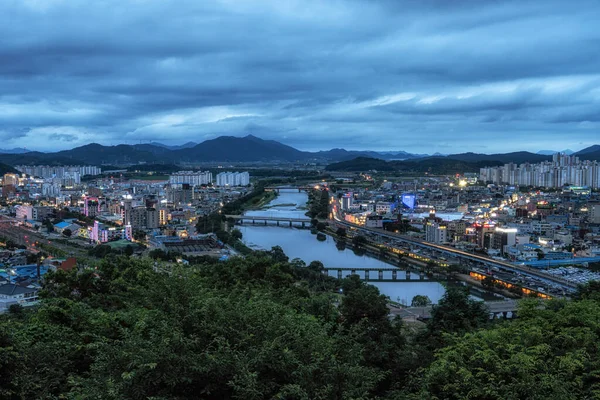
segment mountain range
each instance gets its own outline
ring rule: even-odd
[[[94,143],[71,149],[52,153],[30,152],[0,153],[0,162],[11,165],[28,164],[44,164],[57,165],[61,164],[124,165],[132,165],[145,163],[154,164],[191,164],[207,162],[306,162],[329,163],[351,160],[359,157],[389,161],[416,161],[441,162],[438,160],[452,160],[471,163],[506,163],[510,162],[519,163],[529,162],[535,163],[552,159],[550,155],[525,152],[517,152],[498,154],[463,153],[447,155],[436,154],[431,156],[426,154],[414,154],[403,151],[388,151],[384,152],[366,151],[354,151],[337,148],[326,151],[310,152],[302,151],[274,140],[264,140],[252,135],[242,137],[222,136],[199,143],[191,142],[176,146],[171,146],[155,142],[145,144],[106,146]],[[574,153],[584,159],[600,160],[600,145],[595,145]]]

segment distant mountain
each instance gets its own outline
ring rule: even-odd
[[[157,142],[153,142],[149,143],[149,144],[154,146],[161,147],[171,150],[178,150],[182,149],[191,148],[197,145],[198,145],[198,143],[190,141],[182,145],[176,145],[170,146],[172,145],[167,145]]]
[[[31,151],[24,148],[14,148],[12,149],[0,149],[0,153],[3,154],[22,154]]]
[[[376,170],[377,171],[393,171],[394,169],[392,164],[380,159],[375,158],[363,157],[358,157],[353,159],[330,164],[326,168],[327,170],[332,171],[357,172],[364,172]]]
[[[524,152],[517,152],[497,154],[481,154],[469,152],[467,153],[448,155],[446,158],[457,160],[470,162],[489,161],[498,161],[504,163],[536,163],[551,160],[550,156],[536,154],[522,151]]]
[[[374,158],[386,160],[404,160],[420,158],[428,155],[419,155],[408,153],[403,151],[393,152],[358,151],[352,151],[336,148],[331,150],[312,153],[315,159],[338,160],[342,161],[345,160],[350,160],[359,157]]]
[[[574,154],[578,156],[584,155],[592,153],[600,152],[600,145],[592,145],[592,146],[585,148],[575,153]]]
[[[570,155],[574,154],[574,151],[569,149],[565,149],[567,150],[558,151],[550,150],[541,150],[536,153],[536,154],[541,155],[547,155],[551,156],[557,153],[561,153],[565,154]]]
[[[205,141],[191,148],[173,151],[176,160],[181,161],[193,162],[204,161],[241,161],[245,162],[266,161],[298,161],[307,159],[307,153],[298,150],[294,148],[272,140],[264,140],[251,135],[243,137],[222,136],[214,139]]]
[[[18,171],[11,166],[6,164],[0,163],[0,176],[5,174],[8,173],[17,173]]]
[[[171,151],[156,146],[148,145],[127,145],[105,146],[95,143],[93,143],[69,150],[62,151],[51,154],[65,158],[70,159],[72,163],[81,163],[98,165],[105,164],[113,164],[117,165],[132,164],[143,162],[150,163],[156,161],[158,155],[169,155]]]
[[[336,148],[326,151],[310,152],[302,151],[273,140],[264,140],[252,135],[243,137],[223,136],[199,143],[191,142],[176,146],[169,146],[155,142],[145,144],[106,146],[95,143],[53,153],[30,152],[20,153],[0,153],[0,162],[11,165],[28,164],[70,165],[77,164],[110,165],[119,166],[147,164],[172,164],[214,162],[310,162],[327,163],[353,160],[360,158],[405,162],[433,160],[432,169],[438,165],[457,166],[457,162],[474,163],[483,163],[487,165],[510,163],[536,163],[552,159],[550,155],[521,152],[494,154],[467,153],[444,155],[437,153],[433,156],[409,153],[401,150],[380,152],[370,151],[351,151],[340,148]],[[600,159],[600,144],[576,153],[584,159]],[[440,159],[453,161],[439,161]]]
[[[478,172],[481,167],[488,166],[502,165],[502,162],[496,161],[481,161],[469,162],[443,157],[434,157],[405,161],[386,161],[378,159],[363,157],[359,157],[354,159],[331,164],[326,167],[327,170],[332,171],[357,172],[365,172],[374,170],[379,171],[413,172],[437,174],[449,174],[469,172]]]

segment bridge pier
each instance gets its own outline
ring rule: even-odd
[[[383,280],[383,270],[379,270],[378,273],[379,280]]]
[[[305,228],[305,222],[302,222],[302,228]],[[291,221],[290,224],[291,226]]]
[[[253,218],[252,220],[252,224],[255,224],[256,222]]]
[[[277,226],[280,226],[280,222],[278,219],[276,222]]]
[[[406,278],[407,280],[411,280],[411,273],[408,269],[406,272]]]
[[[264,223],[265,226],[267,226],[267,220],[265,220]]]
[[[290,219],[289,224],[290,229],[293,225],[292,226],[292,222]]]
[[[352,275],[355,275],[356,273],[356,269],[352,269],[351,272]]]
[[[365,281],[369,281],[370,277],[369,276],[369,270],[365,270]]]
[[[392,280],[397,280],[397,272],[398,271],[394,270],[392,272]]]
[[[342,270],[340,269],[337,270],[338,279],[340,279],[341,280],[343,276],[342,274]]]

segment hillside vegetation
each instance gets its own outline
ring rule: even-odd
[[[5,399],[271,399],[588,399],[600,396],[599,373],[600,305],[595,287],[587,287],[574,302],[552,301],[544,309],[532,300],[522,303],[517,321],[490,322],[483,307],[458,288],[450,290],[433,310],[433,319],[422,329],[405,326],[400,320],[389,320],[386,300],[374,286],[365,285],[355,277],[340,281],[322,275],[322,264],[316,261],[307,266],[297,260],[289,261],[279,247],[220,263],[207,260],[186,267],[124,257],[107,257],[93,270],[51,273],[46,277],[42,303],[32,310],[13,307],[9,313],[0,316],[0,398]]]

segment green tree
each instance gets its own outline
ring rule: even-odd
[[[367,244],[367,239],[362,235],[355,235],[352,239],[352,243],[355,248],[359,248]]]
[[[446,343],[444,333],[464,334],[475,330],[484,326],[489,321],[489,314],[483,302],[471,299],[466,289],[454,287],[449,287],[444,295],[437,305],[432,306],[431,317],[427,324],[427,334],[431,341],[431,344],[440,346]]]
[[[341,238],[345,238],[347,234],[345,228],[339,227],[336,231],[336,235]]]
[[[72,231],[71,230],[67,228],[62,231],[62,235],[66,237],[71,237],[72,233]]]
[[[371,285],[361,284],[349,290],[346,288],[344,297],[339,310],[344,318],[346,324],[353,324],[358,323],[361,319],[366,319],[372,322],[379,321],[386,318],[389,313],[387,306],[387,298],[379,293],[378,289]]]
[[[597,322],[600,318],[600,309],[597,303],[587,301],[566,303],[562,302],[550,303],[542,310],[537,300],[521,304],[518,319],[510,323],[499,325],[455,338],[451,344],[438,353],[435,360],[413,383],[419,394],[414,398],[461,399],[465,398],[482,399],[578,399],[597,398],[600,388],[597,377],[600,366],[597,343],[600,333]],[[413,398],[401,393],[397,398]]]
[[[412,300],[411,303],[411,307],[425,307],[431,305],[432,303],[429,297],[425,295],[415,295]]]
[[[238,229],[233,229],[231,232],[231,236],[236,240],[241,240],[243,235],[242,236],[242,232]]]
[[[130,257],[134,252],[133,246],[129,245],[128,244],[125,248],[124,253],[127,257]]]

